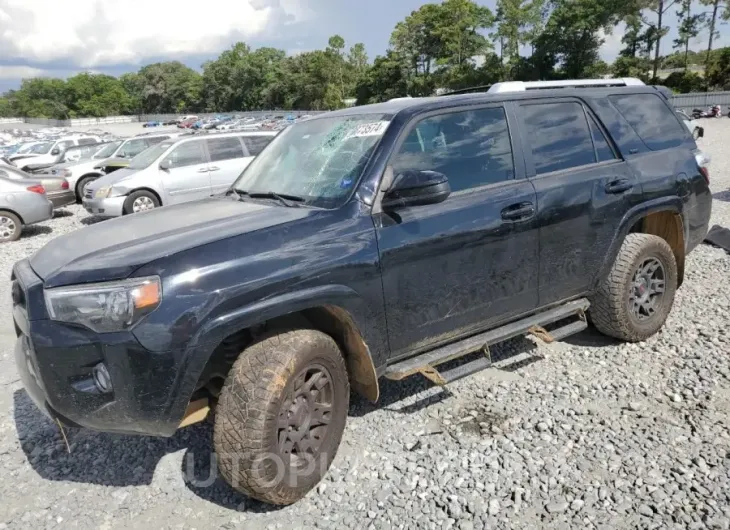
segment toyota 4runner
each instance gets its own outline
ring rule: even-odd
[[[661,90],[634,79],[495,84],[486,92],[426,98],[411,98],[327,113],[292,125],[263,150],[225,194],[100,223],[57,238],[13,268],[12,281],[17,366],[27,392],[44,412],[62,424],[113,432],[166,436],[215,412],[213,442],[222,474],[237,490],[270,503],[291,504],[317,484],[334,458],[345,426],[351,389],[375,402],[379,395],[379,378],[401,379],[417,372],[442,385],[490,366],[489,345],[529,332],[553,341],[586,328],[587,316],[602,333],[627,341],[644,341],[662,328],[684,275],[685,257],[706,236],[711,206],[707,160]],[[455,368],[443,368],[444,362],[482,351]]]

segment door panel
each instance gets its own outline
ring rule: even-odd
[[[210,173],[209,172],[207,155],[204,148],[203,139],[182,143],[171,152],[166,159],[170,166],[168,170],[159,170],[163,185],[169,199],[168,203],[173,204],[206,198],[211,195]]]
[[[543,306],[585,293],[591,289],[603,264],[621,220],[626,212],[641,199],[641,186],[629,165],[619,158],[594,116],[585,110],[580,100],[566,99],[539,103],[525,102],[520,105],[519,114],[523,119],[525,144],[530,146],[526,153],[528,170],[536,192],[538,213],[537,220],[540,235],[539,304]]]
[[[488,108],[442,114],[421,121],[405,135],[405,140],[389,164],[395,172],[410,169],[440,171],[449,177],[452,193],[443,203],[405,208],[389,213],[378,214],[375,218],[380,254],[391,350],[396,357],[438,345],[478,331],[496,322],[535,309],[538,299],[538,235],[534,212],[535,192],[531,183],[523,179],[515,180],[510,137],[503,107]],[[525,208],[526,204],[533,204],[532,214]]]

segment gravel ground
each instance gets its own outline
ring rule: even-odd
[[[519,355],[520,362],[484,371],[444,389],[435,388],[417,376],[401,383],[383,381],[381,403],[374,407],[355,397],[343,442],[330,473],[315,492],[294,506],[275,509],[237,495],[210,472],[210,427],[202,424],[181,431],[171,439],[115,436],[74,429],[67,433],[72,451],[69,456],[57,429],[36,410],[19,384],[12,358],[13,337],[9,310],[8,281],[0,284],[0,469],[4,479],[0,488],[0,528],[45,528],[71,526],[81,528],[286,528],[295,527],[544,528],[730,528],[730,340],[726,334],[730,305],[730,258],[724,251],[703,245],[688,258],[686,282],[678,293],[674,309],[663,331],[645,343],[630,345],[611,341],[590,330],[549,347],[520,338],[493,352],[502,357]],[[730,156],[723,149],[730,141],[730,119],[705,121],[707,135],[700,145],[712,154],[713,222],[730,227]],[[8,276],[12,263],[38,248],[51,238],[94,221],[76,206],[57,219],[33,228],[16,244],[2,246],[0,275]]]

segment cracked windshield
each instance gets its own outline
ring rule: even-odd
[[[376,145],[390,123],[387,116],[378,114],[369,114],[318,119],[297,123],[281,133],[279,137],[253,161],[234,185],[236,191],[248,193],[265,193],[272,192],[301,198],[306,205],[327,208],[334,208],[344,203],[357,183]]]

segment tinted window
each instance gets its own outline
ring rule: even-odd
[[[527,131],[528,143],[531,147],[536,173],[541,174],[589,164],[596,162],[591,135],[582,105],[574,102],[527,105],[522,107]]]
[[[244,156],[243,148],[238,138],[233,137],[223,138],[208,139],[207,143],[211,162],[228,160],[245,157]]]
[[[600,129],[594,117],[589,114],[589,121],[593,140],[599,162],[614,160],[616,157],[607,140],[603,133]]]
[[[678,146],[686,136],[687,130],[676,118],[673,112],[659,96],[654,94],[628,94],[608,96],[610,100],[638,134],[649,149],[660,150]]]
[[[95,139],[91,138],[80,138],[78,141],[78,145],[92,145],[97,143]]]
[[[171,152],[167,159],[170,161],[170,167],[174,168],[194,165],[205,164],[207,161],[204,153],[202,141],[193,141],[181,144]]]
[[[133,139],[135,140],[130,140],[123,144],[118,156],[123,157],[130,158],[135,156],[140,153],[147,148],[147,144],[145,139]]]
[[[511,146],[505,114],[503,108],[490,108],[471,111],[464,111],[436,116],[424,119],[411,131],[392,162],[395,173],[405,170],[432,170],[442,173],[448,177],[453,192],[507,180],[513,178],[514,170]]]
[[[70,140],[66,141],[61,141],[56,144],[55,148],[57,148],[61,150],[62,151],[69,147],[74,145],[74,142]]]
[[[273,140],[274,136],[246,136],[242,138],[248,150],[250,156],[256,156]]]

